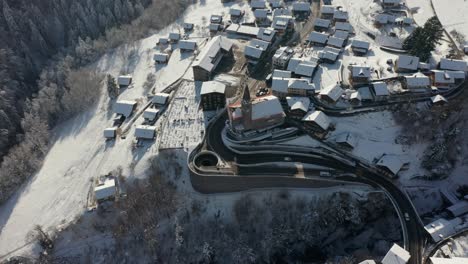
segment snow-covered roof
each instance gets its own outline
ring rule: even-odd
[[[136,138],[149,139],[153,139],[155,135],[156,126],[140,125],[138,125],[135,129],[135,136]]]
[[[181,36],[180,37],[180,33],[172,32],[174,33],[170,33],[169,35],[169,39],[172,40],[179,40]]]
[[[377,14],[375,17],[375,21],[376,21],[381,24],[385,24],[389,23],[389,21],[390,15],[386,14]]]
[[[132,76],[130,75],[122,75],[120,76],[119,76],[117,81],[119,86],[126,86],[130,85],[132,80]]]
[[[331,46],[340,48],[343,47],[345,40],[346,39],[342,39],[333,36],[328,38],[328,43],[326,44]]]
[[[257,38],[266,41],[271,42],[273,39],[276,33],[276,31],[272,28],[260,28],[258,33]]]
[[[203,94],[218,93],[224,94],[225,93],[226,85],[220,82],[216,81],[207,81],[202,83],[201,92],[202,96]]]
[[[429,70],[431,67],[429,63],[420,62],[418,65],[418,69],[420,69]]]
[[[312,76],[315,71],[317,67],[317,63],[310,61],[301,61],[297,66],[294,72],[299,75],[307,77],[312,77]]]
[[[396,62],[396,67],[399,69],[413,70],[417,70],[419,62],[419,58],[414,56],[403,55],[399,55],[399,56]]]
[[[274,77],[289,78],[291,77],[291,73],[290,71],[286,71],[275,69],[274,68],[273,74],[272,76]]]
[[[314,84],[305,79],[301,79],[291,78],[288,82],[288,88],[294,89],[311,90],[315,90],[315,88]]]
[[[430,81],[429,77],[425,76],[421,74],[414,74],[416,75],[409,76],[405,76],[406,83],[408,88],[429,87],[430,85]]]
[[[465,62],[467,61],[442,58],[440,62],[440,69],[445,70],[462,71],[466,72],[467,70],[467,63]]]
[[[344,91],[343,90],[339,84],[333,84],[329,86],[328,86],[321,90],[320,91],[319,95],[324,96],[326,96],[335,102],[340,98]]]
[[[318,56],[320,59],[324,59],[329,60],[335,62],[337,59],[339,55],[339,50],[338,53],[333,51],[327,50],[324,49],[323,51],[319,51]]]
[[[335,25],[335,30],[340,30],[350,32],[352,31],[352,27],[350,23],[346,22],[336,22]]]
[[[307,112],[310,105],[310,99],[307,97],[286,97],[287,102],[290,110],[301,110],[305,112]]]
[[[167,39],[169,38],[166,38],[162,37],[158,39],[158,43],[163,44],[167,44],[169,40]]]
[[[335,19],[344,20],[348,20],[349,16],[348,12],[346,11],[340,10],[336,10],[335,9],[333,18]]]
[[[386,4],[396,4],[400,3],[401,0],[383,0],[382,2]]]
[[[321,8],[321,14],[334,14],[335,10],[335,6],[329,5],[323,5]]]
[[[271,0],[267,1],[269,2],[271,7],[274,8],[279,8],[283,6],[283,2],[280,0]]]
[[[159,113],[159,109],[153,108],[149,108],[144,111],[143,116],[145,119],[154,120],[158,114]]]
[[[352,77],[357,77],[370,78],[371,74],[371,71],[369,66],[353,66],[352,69]]]
[[[352,48],[356,48],[368,50],[370,47],[370,43],[365,41],[358,40],[354,39],[356,40],[353,40],[351,46]]]
[[[307,40],[311,42],[319,43],[324,44],[326,43],[329,36],[329,35],[325,33],[322,33],[314,31],[310,33]]]
[[[152,103],[159,105],[165,105],[170,95],[166,93],[157,93],[153,96],[152,101]]]
[[[245,47],[244,52],[245,56],[254,57],[252,58],[257,58],[257,59],[261,57],[263,52],[267,50],[269,46],[269,42],[264,41],[256,39],[252,39],[249,44]]]
[[[338,38],[345,39],[345,40],[348,39],[349,35],[349,32],[347,31],[340,30],[336,30],[333,35],[333,36]]]
[[[314,27],[329,28],[331,23],[331,21],[329,20],[317,18],[314,23]]]
[[[450,73],[446,71],[442,71],[435,70],[431,71],[434,73],[434,79],[435,83],[440,84],[453,84],[455,83],[455,79],[453,75]],[[464,77],[464,72],[462,72],[463,74]]]
[[[377,82],[373,83],[373,88],[376,96],[385,96],[389,95],[389,92],[387,88],[387,84],[384,82]]]
[[[103,133],[105,138],[114,138],[116,133],[117,128],[116,127],[112,127],[110,128],[106,128]]]
[[[218,31],[220,29],[221,25],[216,23],[210,23],[208,27],[210,31]]]
[[[223,50],[227,52],[231,50],[233,44],[230,40],[225,37],[221,36],[216,36],[211,39],[195,60],[192,67],[200,67],[210,72],[218,65],[213,64],[218,62],[213,60],[216,58],[217,54]]]
[[[273,11],[273,18],[275,18],[277,16],[291,16],[292,14],[291,10],[286,8],[279,8],[274,10]]]
[[[273,77],[272,84],[272,90],[277,92],[286,93],[288,92],[288,88],[289,78]]]
[[[193,29],[194,25],[193,23],[187,23],[187,22],[183,24],[184,29],[189,30]]]
[[[167,61],[169,57],[168,54],[162,53],[158,53],[154,54],[154,57],[153,57],[156,62],[165,62]]]
[[[238,27],[237,32],[239,34],[247,35],[250,36],[254,37],[257,36],[260,30],[260,28],[259,27],[255,27],[242,25]]]
[[[95,185],[94,191],[96,200],[101,200],[110,198],[114,196],[116,192],[116,190],[115,179],[111,178],[107,178],[103,183],[96,186]]]
[[[361,101],[362,99],[361,95],[360,95],[359,91],[355,91],[351,93],[350,96],[350,100],[356,100]]]
[[[254,10],[254,17],[257,18],[267,18],[268,14],[268,10],[266,9],[258,9]]]
[[[293,17],[287,16],[279,15],[281,16],[275,16],[273,19],[272,26],[274,29],[283,30],[287,28],[292,18]],[[278,8],[277,10],[279,10]]]
[[[123,100],[119,100],[121,101],[117,101],[114,108],[114,112],[118,114],[121,114],[126,117],[129,117],[133,111],[134,107],[136,104],[136,102],[135,101]]]
[[[356,90],[358,91],[360,95],[362,100],[373,100],[373,97],[370,91],[370,88],[366,86],[365,87],[361,87]]]
[[[410,258],[410,253],[398,245],[394,244],[387,253],[381,262],[383,263],[381,264],[406,264]]]
[[[220,15],[213,14],[212,16],[211,14],[210,21],[211,23],[220,24],[222,21],[222,16]]]
[[[436,95],[432,97],[431,98],[432,103],[436,103],[443,102],[448,103],[448,100],[444,97],[441,95]]]
[[[345,132],[340,134],[335,138],[336,143],[343,144],[347,144],[354,148],[357,144],[357,139],[355,135],[349,132]]]
[[[314,122],[324,130],[328,130],[329,127],[331,122],[330,121],[327,115],[321,111],[310,111],[312,112],[308,112],[303,118],[302,121],[307,122]]]
[[[468,258],[457,257],[445,258],[430,257],[431,264],[464,264],[468,263]]]
[[[179,47],[180,49],[189,50],[195,50],[196,46],[197,45],[195,41],[185,40],[181,40],[179,43]]]
[[[292,6],[292,10],[295,11],[305,11],[309,12],[310,10],[310,3],[306,2],[294,2]]]
[[[265,8],[266,6],[266,2],[263,0],[252,0],[250,4],[251,7],[257,9]]]
[[[448,211],[452,213],[453,216],[457,217],[463,215],[468,212],[468,201],[465,201],[463,200],[447,208]]]
[[[236,8],[230,8],[229,13],[230,15],[235,16],[240,16],[241,14],[241,10]]]
[[[277,50],[273,56],[274,61],[275,60],[279,60],[280,59],[285,61],[290,59],[293,55],[294,54],[294,50],[292,48],[285,46],[283,47],[281,47],[278,49]]]
[[[295,58],[291,58],[289,61],[287,68],[288,71],[295,72],[296,69],[300,62],[301,64],[302,60],[303,59],[297,58],[293,57]]]
[[[455,233],[455,227],[461,224],[462,220],[458,217],[450,220],[447,220],[443,218],[441,218],[429,224],[424,227],[426,231],[430,234],[435,243],[441,240],[446,238]]]
[[[359,263],[357,264],[375,264],[377,263],[373,260],[365,260]]]
[[[276,115],[283,115],[284,117],[284,112],[280,102],[278,98],[275,96],[271,95],[263,97],[260,97],[252,101],[252,119],[255,120],[265,118]]]
[[[376,165],[382,167],[386,168],[395,175],[399,172],[402,167],[404,163],[403,162],[397,155],[389,154],[384,154],[379,160]]]

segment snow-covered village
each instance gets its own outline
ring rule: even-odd
[[[468,128],[468,15],[468,3],[464,0],[183,0],[75,0],[72,5],[60,0],[39,0],[33,4],[24,0],[0,2],[0,28],[4,36],[0,46],[0,175],[0,263],[211,263],[468,264]]]

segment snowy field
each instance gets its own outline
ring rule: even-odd
[[[420,26],[422,26],[427,20],[435,15],[434,11],[431,6],[431,0],[406,0],[406,3],[408,7],[413,13],[413,17],[416,23]]]
[[[112,125],[112,103],[104,92],[98,106],[54,129],[55,139],[40,171],[27,183],[6,203],[0,209],[0,258],[18,249],[26,253],[30,251],[26,237],[36,224],[42,225],[45,230],[50,230],[70,222],[85,211],[86,201],[92,178],[104,174],[121,166],[128,177],[144,177],[144,172],[148,165],[148,160],[157,150],[157,146],[152,142],[145,142],[142,147],[133,150],[134,125],[140,124],[142,119],[137,120],[130,130],[126,139],[106,142],[103,137],[103,129]],[[153,61],[153,56],[156,51],[155,45],[159,37],[166,37],[171,32],[180,30],[184,21],[199,25],[190,37],[201,43],[207,34],[207,21],[211,14],[228,14],[229,6],[224,6],[217,0],[209,0],[189,7],[183,16],[173,24],[154,35],[135,43],[120,47],[104,56],[93,66],[96,70],[116,76],[122,73],[133,74],[133,86],[123,91],[118,99],[139,100],[141,106],[147,101],[146,96],[150,91],[144,89],[143,85],[149,73],[156,74],[156,92],[182,76],[192,61],[193,54],[181,54],[178,49],[174,51],[168,65],[155,67]],[[248,5],[243,4],[242,9],[248,10]]]
[[[468,10],[468,2],[464,0],[449,0],[451,1],[443,0],[431,0],[437,13],[437,15],[441,23],[448,32],[455,30],[462,34],[466,37],[468,36],[468,16],[467,18]],[[458,43],[462,45],[466,43],[464,43]],[[450,2],[450,4],[447,3]]]

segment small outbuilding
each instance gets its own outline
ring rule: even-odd
[[[184,23],[183,26],[185,32],[189,32],[193,30],[194,26],[194,24],[192,23]]]
[[[135,137],[138,139],[154,139],[155,135],[156,127],[154,126],[144,125],[140,125],[136,127],[135,132]]]
[[[130,75],[122,75],[118,77],[118,84],[120,88],[126,87],[130,85],[132,81],[132,76]]]
[[[384,264],[406,264],[410,258],[411,257],[410,253],[398,245],[397,244],[393,244],[393,245],[382,260],[381,263]]]
[[[134,109],[135,109],[137,104],[136,103],[135,101],[123,100],[119,100],[121,101],[117,101],[114,108],[114,112],[123,116],[128,117],[132,114]]]
[[[385,154],[377,161],[376,165],[381,168],[389,172],[393,175],[396,176],[403,166],[404,164],[402,160],[396,155],[389,154]]]
[[[156,93],[152,98],[152,103],[158,106],[163,106],[167,104],[168,99],[170,95],[166,93]]]
[[[307,128],[313,131],[319,132],[321,133],[326,132],[329,128],[331,124],[331,122],[326,114],[321,111],[311,111],[306,114],[302,120]]]
[[[420,61],[418,57],[406,55],[398,55],[400,56],[396,59],[395,66],[395,71],[398,72],[413,72],[417,71],[419,65],[419,61]]]
[[[100,202],[103,201],[115,198],[115,196],[117,192],[116,184],[115,183],[115,179],[110,177],[107,177],[103,180],[98,182],[98,183],[94,188],[94,193],[96,201]]]
[[[362,56],[362,55],[366,55],[369,50],[370,46],[370,43],[365,41],[357,40],[353,40],[351,46],[351,48],[354,54]]]
[[[340,97],[341,97],[344,92],[342,88],[339,84],[333,84],[329,86],[324,88],[325,89],[320,90],[319,94],[321,99],[326,101],[330,103],[336,103]]]
[[[104,129],[104,133],[103,133],[105,138],[108,139],[112,139],[116,137],[117,128],[115,127],[110,127],[112,128],[108,128]]]
[[[169,59],[169,55],[165,53],[157,53],[155,54],[154,54],[153,58],[155,62],[155,63],[159,63],[162,64],[167,63]]]
[[[143,118],[148,121],[153,122],[158,116],[160,111],[158,110],[160,109],[153,108],[149,108],[145,110],[143,114]]]
[[[179,47],[182,53],[183,52],[191,52],[195,50],[197,46],[197,43],[195,41],[185,40],[181,40],[179,43]]]
[[[180,40],[181,36],[180,33],[174,32],[169,34],[169,39],[170,43],[176,43]]]

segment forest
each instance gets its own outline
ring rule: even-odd
[[[50,130],[60,122],[65,120],[80,112],[85,106],[97,101],[104,76],[80,67],[95,61],[105,52],[124,44],[133,42],[173,22],[188,5],[188,0],[165,1],[161,0],[39,0],[35,1],[15,0],[7,0],[0,3],[0,73],[0,203],[9,197],[16,187],[40,167],[42,160],[48,149],[50,138]]]

